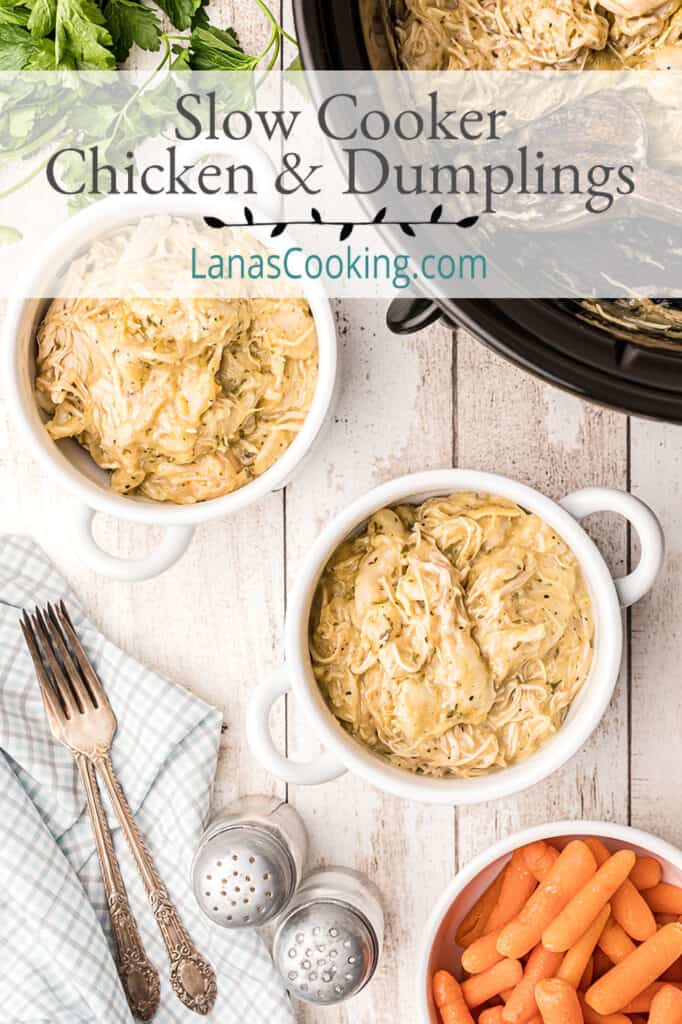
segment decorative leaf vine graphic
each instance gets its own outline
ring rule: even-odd
[[[455,221],[443,220],[444,209],[443,204],[436,206],[427,220],[416,220],[412,221],[387,219],[387,208],[380,209],[371,220],[361,221],[347,221],[325,220],[317,208],[311,208],[309,219],[290,221],[256,221],[252,210],[248,206],[244,207],[244,221],[228,222],[216,217],[207,216],[203,219],[208,226],[216,229],[228,227],[251,227],[270,228],[270,236],[274,238],[283,235],[289,227],[321,226],[339,229],[339,241],[345,241],[351,236],[355,228],[379,225],[398,227],[408,237],[416,237],[418,227],[437,226],[471,229],[479,220],[479,215],[468,216]]]

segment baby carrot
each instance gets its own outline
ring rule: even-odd
[[[542,840],[539,840],[528,845],[522,849],[523,856],[526,863],[538,882],[542,882],[558,857],[560,852],[554,847]]]
[[[494,880],[462,920],[456,933],[456,940],[459,946],[468,946],[485,932],[488,919],[497,901],[506,869],[506,867]]]
[[[629,1014],[646,1014],[650,1011],[653,1000],[658,992],[667,984],[677,989],[682,988],[682,986],[672,983],[667,983],[660,981],[656,981],[648,986],[633,999],[629,1002],[622,1012]]]
[[[682,924],[671,924],[665,926],[647,940],[588,989],[586,999],[589,1005],[598,1012],[604,1014],[619,1012],[649,985],[657,979],[682,953]]]
[[[466,948],[461,957],[462,968],[470,974],[478,974],[490,968],[503,959],[502,955],[498,953],[496,945],[501,929],[499,928],[476,940]]]
[[[579,990],[584,991],[590,986],[594,977],[594,957],[591,956],[581,977],[578,986]],[[563,979],[565,980],[569,980],[569,984],[571,979]]]
[[[585,843],[580,840],[574,840],[565,847],[544,880],[530,897],[515,919],[504,927],[498,941],[497,948],[504,956],[516,958],[523,956],[539,943],[544,930],[571,899],[596,872],[596,863],[594,857]]]
[[[652,912],[669,914],[682,915],[682,888],[668,883],[661,882],[643,893],[644,898]]]
[[[629,1017],[621,1013],[606,1015],[599,1014],[590,1007],[585,1001],[583,996],[579,993],[579,999],[585,1024],[631,1024]]]
[[[520,982],[523,972],[522,966],[518,960],[510,959],[504,959],[484,972],[467,979],[461,986],[465,1002],[470,1008],[477,1007],[507,989],[515,986]]]
[[[635,854],[629,850],[621,850],[613,855],[599,867],[597,871],[543,932],[542,941],[547,948],[557,951],[566,951],[580,939],[629,875],[635,863]]]
[[[440,1013],[442,1024],[475,1024],[464,999],[461,986],[448,971],[440,970],[435,973],[432,982],[432,989],[434,1001]]]
[[[584,934],[567,952],[557,972],[557,976],[569,982],[574,988],[578,988],[582,977],[592,957],[593,952],[609,918],[610,908],[608,903],[601,911]]]
[[[546,949],[542,944],[538,944],[533,950],[529,957],[521,980],[506,1003],[503,1012],[503,1020],[508,1024],[524,1024],[537,1014],[538,1008],[535,998],[535,988],[539,982],[554,976],[562,961],[562,955]]]
[[[647,906],[630,879],[627,879],[611,899],[612,909],[612,915],[630,936],[640,942],[645,940],[653,934],[655,923],[653,916],[647,913]],[[585,840],[600,867],[610,857],[610,853],[604,844],[598,838],[590,837]]]
[[[655,923],[652,915],[648,914],[646,905],[631,880],[627,879],[611,900],[613,917],[632,938],[640,942],[644,941],[653,934]],[[585,841],[600,866],[609,858],[610,854],[603,842],[595,837],[589,837]]]
[[[682,993],[672,985],[664,985],[653,998],[649,1014],[649,1024],[682,1024]]]
[[[535,990],[535,996],[541,1015],[544,1024],[583,1024],[583,1016],[577,994],[574,988],[562,979],[552,978],[539,982]]]
[[[607,922],[598,941],[598,946],[613,964],[618,964],[635,950],[636,946],[620,925],[611,918]]]
[[[587,837],[584,841],[592,853],[599,867],[611,856],[610,852],[602,841],[595,837]]]
[[[630,875],[630,880],[635,886],[640,891],[649,889],[659,884],[662,878],[662,868],[660,862],[654,858],[649,856],[637,857],[635,865]]]
[[[486,931],[493,931],[505,925],[517,915],[537,886],[537,880],[527,865],[522,849],[517,849],[507,866],[497,902],[491,913],[486,926]]]
[[[643,942],[655,933],[656,923],[651,910],[642,895],[628,878],[613,896],[611,900],[612,916],[622,927],[629,936],[636,941]]]
[[[502,1009],[501,1005],[483,1010],[479,1016],[478,1020],[478,1024],[503,1024]]]

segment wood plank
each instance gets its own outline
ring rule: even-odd
[[[509,365],[461,330],[458,335],[456,368],[457,398],[456,435],[456,459],[459,466],[495,471],[518,479],[556,498],[582,486],[597,484],[625,488],[627,484],[627,421],[624,416],[590,405],[543,384]],[[523,794],[476,809],[462,809],[457,813],[458,865],[462,865],[496,839],[522,827],[563,818],[578,817],[628,820],[627,672],[624,668],[614,701],[592,739],[559,773]],[[617,575],[626,571],[626,528],[622,520],[596,517],[589,530]]]
[[[632,780],[632,824],[650,831],[682,846],[682,819],[679,813],[679,737],[682,731],[682,688],[680,684],[680,653],[682,642],[679,601],[682,579],[682,429],[678,426],[633,419],[631,429],[631,475],[633,492],[651,505],[661,519],[665,533],[667,550],[663,573],[649,595],[632,609],[632,695],[631,718]]]
[[[270,35],[270,27],[268,21],[253,0],[211,0],[210,9],[211,21],[222,29],[231,26],[236,28],[242,45],[247,53],[259,53],[267,43]],[[279,3],[275,2],[272,6],[272,10],[277,13]]]
[[[349,501],[380,482],[409,471],[449,465],[451,450],[451,336],[441,327],[411,339],[395,339],[386,332],[384,304],[357,301],[336,306],[341,350],[342,391],[333,427],[326,439],[324,451],[287,490],[287,579],[290,587],[304,553],[323,525]],[[354,867],[370,875],[381,888],[387,913],[386,944],[378,976],[355,1001],[324,1012],[325,1024],[356,1024],[360,1021],[384,1024],[413,1020],[415,971],[420,935],[428,910],[453,872],[453,810],[412,805],[375,791],[358,779],[348,776],[326,786],[290,788],[290,800],[303,815],[311,830],[313,863],[338,864]],[[309,757],[318,747],[292,700],[288,720],[289,747],[294,757]],[[319,1010],[301,1005],[297,1007],[300,1024],[320,1024]]]
[[[284,29],[294,38],[296,37],[292,0],[280,0],[280,10]],[[287,40],[285,40],[282,55],[282,67],[287,68],[298,54],[298,49]]]

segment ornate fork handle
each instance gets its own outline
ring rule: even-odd
[[[170,961],[170,979],[172,987],[179,999],[190,1009],[202,1015],[208,1014],[213,1007],[217,993],[216,978],[211,965],[198,953],[175,908],[150,856],[126,798],[115,774],[108,752],[96,758],[94,763],[101,773],[110,794],[113,804],[145,885],[153,912],[161,933]]]
[[[117,952],[117,964],[121,982],[133,1015],[143,1021],[149,1021],[157,1010],[160,998],[160,987],[158,974],[147,958],[135,920],[130,909],[127,894],[116,855],[92,764],[81,754],[76,753],[75,757],[85,789],[105,890]]]

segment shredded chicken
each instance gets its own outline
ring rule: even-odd
[[[557,731],[588,674],[593,654],[593,626],[590,600],[575,556],[549,525],[509,501],[482,494],[460,493],[427,501],[419,507],[406,506],[378,511],[360,534],[344,543],[331,558],[318,585],[310,625],[310,650],[315,677],[333,713],[355,738],[400,767],[424,775],[468,777],[479,775],[528,757]]]
[[[317,339],[313,317],[305,299],[159,299],[127,297],[55,299],[38,330],[36,392],[40,407],[48,414],[47,430],[54,439],[76,437],[100,467],[111,471],[111,487],[123,494],[137,493],[156,500],[185,504],[208,500],[236,490],[268,470],[292,442],[310,409],[317,378]]]
[[[538,70],[549,68],[570,70],[636,68],[682,67],[682,0],[669,0],[663,3],[650,0],[609,0],[599,3],[592,0],[443,0],[402,0],[396,31],[401,61],[406,68],[416,70]]]
[[[580,300],[578,315],[593,322],[595,318],[600,327],[609,333],[644,346],[662,348],[680,349],[682,345],[682,309],[678,303],[671,305],[665,300],[656,300],[642,297],[627,299],[600,299]]]

